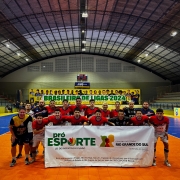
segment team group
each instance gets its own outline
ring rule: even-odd
[[[40,142],[44,145],[44,134],[46,125],[52,126],[53,125],[89,125],[100,126],[104,125],[117,126],[144,126],[151,125],[155,128],[154,143],[154,153],[153,166],[157,165],[156,164],[156,143],[159,137],[164,145],[164,164],[167,166],[171,166],[168,160],[169,149],[168,136],[169,118],[163,115],[163,109],[157,109],[155,115],[155,112],[149,108],[148,102],[144,102],[141,109],[135,109],[133,101],[129,102],[129,106],[122,109],[120,107],[120,101],[115,102],[115,109],[108,110],[108,104],[103,102],[102,108],[96,107],[95,104],[95,100],[91,99],[89,102],[89,106],[83,105],[80,97],[77,97],[75,105],[69,105],[68,100],[63,100],[62,107],[58,107],[55,105],[55,101],[52,100],[48,106],[45,106],[44,100],[40,100],[38,105],[32,109],[30,104],[26,104],[25,108],[21,107],[19,110],[18,114],[13,117],[10,122],[11,142],[11,148],[12,160],[9,166],[13,167],[16,163],[16,160],[22,156],[22,151],[23,145],[25,152],[25,164],[27,165],[34,162],[36,159],[37,149]],[[16,157],[16,146],[19,145],[19,152]],[[29,156],[31,156],[31,161],[29,160]]]

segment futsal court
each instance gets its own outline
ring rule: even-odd
[[[10,133],[8,127],[9,122],[13,114],[9,115],[3,116],[0,117],[0,140],[1,144],[0,149],[0,180],[23,180],[21,179],[30,180],[91,180],[162,180],[180,180],[180,118],[168,117],[170,118],[169,137],[169,143],[170,147],[169,160],[172,166],[167,168],[163,163],[164,161],[163,146],[162,142],[158,141],[157,147],[157,151],[156,156],[157,166],[148,167],[144,168],[131,168],[109,167],[74,167],[66,168],[62,167],[54,168],[45,168],[44,165],[42,150],[43,152],[41,145],[39,148],[39,152],[37,156],[37,160],[35,163],[28,165],[24,165],[24,153],[23,157],[17,160],[17,164],[13,167],[8,167],[11,161],[11,157],[10,148],[11,147],[10,140]]]

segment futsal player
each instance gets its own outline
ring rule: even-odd
[[[16,145],[19,144],[24,144],[25,154],[25,164],[28,165],[29,163],[29,145],[30,139],[28,131],[28,127],[32,126],[32,117],[27,114],[25,108],[20,108],[18,114],[11,118],[10,124],[9,127],[11,134],[11,146],[12,162],[10,163],[10,167],[13,167],[16,163]]]
[[[32,153],[32,159],[31,163],[33,163],[35,161],[36,153],[37,146],[38,146],[41,141],[42,144],[44,148],[44,143],[45,129],[45,125],[49,124],[48,123],[48,119],[46,118],[43,119],[43,115],[41,114],[37,114],[36,117],[36,119],[34,120],[32,124],[33,130],[33,134],[34,134],[33,138]]]
[[[90,106],[89,104],[89,108],[88,106],[85,111],[85,116],[87,116],[87,118],[88,118],[93,115],[95,114],[96,110],[100,109],[96,107],[95,106],[95,100],[94,99],[90,99],[89,102]]]
[[[118,116],[118,113],[120,109],[120,103],[121,102],[117,101],[115,103],[115,109],[112,109],[110,115],[111,118]]]
[[[130,123],[130,118],[129,117],[125,117],[124,115],[124,111],[123,110],[119,110],[118,115],[117,117],[111,118],[107,120],[112,123],[116,126],[128,126]]]
[[[156,152],[156,145],[158,138],[160,138],[164,145],[164,164],[169,167],[171,166],[171,165],[168,160],[169,151],[168,134],[169,122],[169,118],[163,115],[163,109],[160,109],[160,108],[156,110],[156,115],[151,117],[150,118],[150,123],[154,126],[155,130],[155,137],[154,152]],[[156,163],[155,156],[154,154],[153,165],[154,166],[156,166]]]

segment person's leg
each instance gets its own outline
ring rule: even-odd
[[[164,164],[169,167],[171,166],[171,165],[168,160],[169,150],[168,136],[167,133],[162,139],[164,146],[164,159],[165,157]]]
[[[28,165],[29,163],[29,144],[27,143],[24,144],[25,156],[25,164]]]
[[[36,156],[37,152],[36,154],[37,147],[39,144],[39,140],[37,135],[34,135],[33,139],[32,150],[32,159],[31,163],[35,162],[36,158],[35,160]]]
[[[153,164],[151,165],[156,166],[156,158],[155,160],[156,156],[156,147],[157,143],[154,143],[154,151]]]
[[[11,150],[12,160],[10,164],[10,167],[13,167],[16,163],[16,146],[18,142],[18,139],[15,139],[13,142],[11,138]]]
[[[19,147],[19,153],[16,157],[17,159],[22,157],[22,154],[23,144],[20,144]]]

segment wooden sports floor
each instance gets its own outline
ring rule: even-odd
[[[163,163],[164,162],[163,147],[162,142],[158,141],[156,157],[157,166],[153,167],[141,168],[133,168],[99,167],[86,167],[56,168],[44,168],[43,156],[41,146],[39,149],[39,153],[37,156],[37,162],[29,165],[24,165],[24,153],[23,157],[17,160],[17,164],[13,167],[8,167],[11,161],[10,144],[10,134],[8,131],[8,124],[10,119],[12,115],[0,117],[0,143],[1,141],[0,150],[0,180],[23,180],[21,179],[30,180],[180,180],[180,119],[174,118],[170,118],[170,131],[169,142],[170,146],[169,161],[172,166],[167,168]]]

